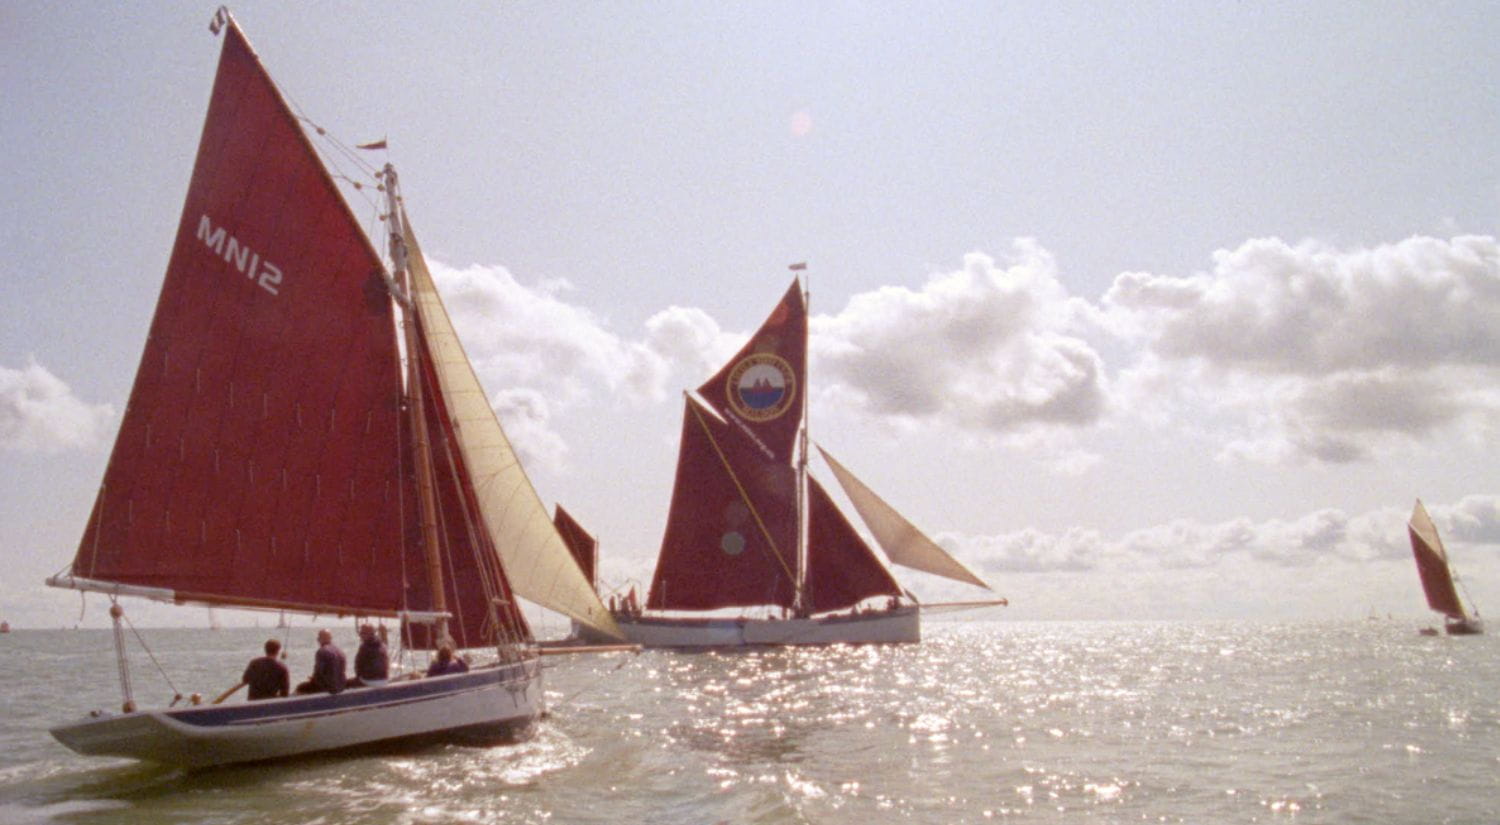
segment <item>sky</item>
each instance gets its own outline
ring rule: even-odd
[[[798,260],[809,263],[811,437],[1012,601],[990,619],[1312,619],[1387,616],[1427,620],[1403,525],[1416,497],[1427,503],[1475,603],[1500,610],[1500,244],[1500,52],[1500,20],[1484,2],[1151,3],[768,3],[236,4],[234,14],[286,96],[346,145],[386,138],[412,219],[473,362],[545,502],[561,502],[600,538],[606,586],[649,582],[671,492],[683,392],[715,372],[777,303]],[[220,45],[207,29],[212,5],[162,2],[114,9],[14,0],[0,5],[0,167],[9,208],[0,226],[0,616],[17,626],[106,625],[105,601],[41,584],[71,562],[120,421],[179,217]],[[904,571],[899,578],[925,600],[980,598],[983,593]],[[136,622],[197,623],[196,611],[140,604]],[[351,194],[356,213],[374,227],[374,208]]]

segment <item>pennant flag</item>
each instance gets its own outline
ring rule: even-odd
[[[807,262],[800,262],[792,264],[787,268],[792,271],[805,271],[807,268]]]
[[[383,137],[381,140],[369,143],[356,145],[356,148],[364,150],[383,150],[387,148],[387,140]]]

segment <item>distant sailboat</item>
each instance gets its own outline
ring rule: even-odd
[[[98,711],[51,730],[58,741],[83,754],[133,757],[189,767],[271,759],[354,747],[428,742],[495,743],[522,735],[542,716],[544,701],[539,651],[515,596],[525,596],[610,634],[614,625],[586,582],[555,573],[574,564],[504,437],[454,333],[411,229],[391,166],[377,175],[386,199],[390,269],[365,235],[299,123],[233,19],[222,8],[211,28],[225,36],[195,167],[146,347],[94,509],[71,565],[49,585],[109,594],[124,701],[121,714]],[[120,595],[174,603],[328,615],[396,618],[427,629],[431,641],[488,646],[494,658],[464,673],[349,690],[223,706],[137,710],[128,673]]]
[[[8,621],[0,621],[0,633],[7,633],[11,632],[11,627]]]
[[[1446,551],[1436,528],[1421,501],[1417,500],[1408,525],[1408,533],[1426,600],[1431,609],[1445,615],[1444,630],[1451,635],[1468,635],[1483,633],[1483,623],[1477,611],[1467,612],[1459,597]]]
[[[920,641],[920,605],[902,588],[807,469],[810,458],[806,426],[807,303],[800,281],[794,279],[780,303],[741,351],[685,401],[678,466],[667,524],[644,612],[636,607],[632,593],[614,616],[628,639],[646,646],[685,647],[851,643],[899,643]],[[820,454],[891,561],[987,589],[983,582],[866,487],[820,446]],[[755,608],[760,615],[711,615],[712,610]],[[962,606],[1004,605],[1005,599],[991,599]]]

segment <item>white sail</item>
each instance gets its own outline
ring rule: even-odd
[[[624,636],[576,564],[503,431],[454,330],[411,229],[402,214],[413,299],[426,330],[428,343],[457,435],[459,447],[470,474],[478,502],[513,589],[523,597],[618,639]]]
[[[818,449],[856,509],[878,543],[893,563],[989,589],[988,585],[924,534],[834,459],[819,445]]]

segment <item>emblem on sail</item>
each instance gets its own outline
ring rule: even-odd
[[[781,416],[791,407],[796,395],[796,376],[792,366],[779,356],[769,353],[755,353],[741,360],[733,367],[728,378],[727,395],[732,411],[751,421],[768,421]]]

